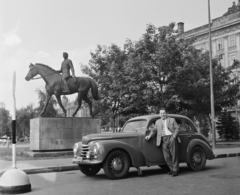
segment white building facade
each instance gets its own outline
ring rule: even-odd
[[[222,59],[221,64],[225,67],[232,65],[234,59],[240,60],[240,0],[239,0],[237,4],[234,2],[232,7],[230,7],[226,13],[222,16],[218,18],[212,20],[211,25],[212,53],[213,57],[218,55],[222,55]],[[192,37],[196,37],[196,40],[193,45],[198,49],[209,50],[209,25],[207,24],[188,31],[184,32],[184,23],[178,23],[178,28],[183,38],[187,39]]]
[[[237,5],[234,1],[232,7],[228,8],[228,11],[220,17],[216,18],[211,21],[211,30],[212,52],[213,57],[221,55],[222,57],[221,64],[225,67],[231,66],[234,60],[240,61],[240,0],[238,0]],[[178,25],[179,36],[185,39],[195,37],[196,39],[193,45],[198,49],[209,50],[209,24],[204,25],[188,31],[184,32],[184,23],[180,22]],[[233,107],[228,109],[232,114],[232,116],[236,117],[240,122],[240,102],[238,99],[237,105]],[[240,77],[240,68],[236,68],[234,72],[234,76]]]

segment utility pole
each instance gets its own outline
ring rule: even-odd
[[[209,53],[210,69],[210,86],[211,102],[211,113],[212,133],[212,148],[214,148],[216,147],[216,143],[215,126],[215,114],[214,101],[214,97],[213,80],[212,63],[212,50],[211,33],[211,24],[210,7],[210,0],[208,0],[208,7],[209,29]]]

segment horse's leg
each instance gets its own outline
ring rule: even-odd
[[[66,110],[62,104],[61,99],[59,94],[56,95],[55,93],[55,95],[57,99],[59,105],[62,109],[64,114],[64,117],[68,117],[67,116]]]
[[[86,96],[88,95],[84,96],[83,100],[89,105],[90,113],[90,114],[92,117],[93,118],[94,118],[92,110],[92,104],[91,100]]]
[[[77,98],[78,104],[78,105],[76,109],[72,115],[72,117],[76,117],[75,116],[81,106],[82,100],[82,96],[80,92],[78,94],[78,100]]]
[[[45,112],[47,106],[52,95],[51,95],[47,93],[46,94],[45,104],[43,109],[40,113],[40,114],[38,115],[42,117]]]

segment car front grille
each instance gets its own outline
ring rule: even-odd
[[[81,155],[81,157],[86,158],[86,154],[89,150],[89,146],[87,145],[82,144]]]

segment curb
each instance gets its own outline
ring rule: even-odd
[[[56,152],[38,152],[26,151],[28,152],[23,151],[21,152],[18,153],[18,154],[26,156],[35,158],[48,157],[62,157],[67,156],[72,157],[74,155],[73,152],[74,151],[62,151],[58,152],[60,151]]]
[[[21,170],[28,174],[46,173],[53,172],[59,172],[75,170],[79,170],[79,169],[78,165],[65,165],[61,166],[57,166],[41,167],[35,168],[23,169]],[[0,178],[4,173],[6,171],[8,170],[4,170],[0,172]]]
[[[229,153],[227,154],[214,154],[215,158],[222,158],[235,157],[240,156],[240,153]]]

